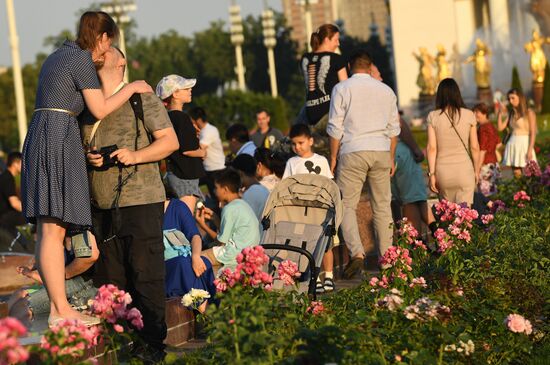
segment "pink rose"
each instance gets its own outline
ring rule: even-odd
[[[509,314],[506,319],[505,322],[509,330],[516,333],[521,333],[526,331],[526,322],[524,317],[518,314]]]

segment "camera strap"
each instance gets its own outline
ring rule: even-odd
[[[123,187],[127,184],[130,178],[138,172],[138,165],[134,165],[133,171],[127,175],[123,176],[124,167],[119,164],[117,166],[119,171],[114,204],[115,208],[115,211],[113,219],[113,234],[115,237],[122,224],[122,219],[120,213],[119,201],[121,196]],[[140,94],[135,93],[130,97],[129,101],[135,116],[135,130],[136,132],[134,142],[134,151],[137,151],[139,146],[139,139],[141,135],[140,126],[140,120],[145,130],[144,115],[142,100]],[[152,141],[150,134],[146,132],[150,144]]]

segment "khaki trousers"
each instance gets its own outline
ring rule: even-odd
[[[390,151],[360,151],[340,155],[337,172],[337,184],[341,190],[344,209],[344,214],[341,226],[343,237],[352,257],[360,256],[365,254],[359,233],[356,212],[365,180],[367,180],[370,192],[370,201],[373,213],[375,236],[380,257],[384,254],[387,249],[392,245],[393,233],[392,227],[390,175],[391,167]]]

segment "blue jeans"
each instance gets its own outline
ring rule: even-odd
[[[80,275],[71,279],[65,281],[66,296],[69,302],[72,306],[79,307],[87,305],[89,299],[93,299],[97,292],[97,288],[94,287],[91,279],[86,281]],[[48,314],[50,311],[50,301],[46,290],[43,286],[42,288],[30,294],[28,299],[29,301],[29,307],[35,316],[42,314]]]

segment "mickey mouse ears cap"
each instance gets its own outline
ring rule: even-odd
[[[159,82],[156,87],[156,94],[159,98],[163,100],[169,97],[176,91],[182,89],[188,89],[193,87],[196,83],[196,79],[187,79],[178,75],[173,74],[163,77]]]

